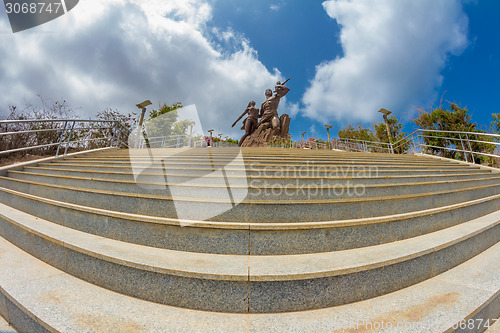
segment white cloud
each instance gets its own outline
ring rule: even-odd
[[[154,104],[180,101],[185,105],[195,104],[205,127],[220,128],[225,135],[240,136],[241,130],[229,127],[252,99],[260,103],[266,89],[282,78],[276,69],[271,74],[257,58],[257,53],[242,35],[229,30],[218,29],[221,39],[208,33],[208,24],[211,18],[211,8],[206,0],[154,0],[150,1],[130,0],[113,0],[107,1],[83,0],[71,11],[60,18],[38,27],[17,34],[3,33],[10,30],[6,17],[0,16],[1,43],[0,52],[0,115],[4,116],[8,104],[20,105],[25,98],[30,99],[38,94],[54,99],[65,98],[73,107],[81,107],[81,113],[89,118],[107,107],[117,108],[123,112],[136,111],[135,104],[149,98]]]
[[[337,21],[341,29],[340,40],[344,55],[335,59],[322,63],[316,67],[316,74],[303,98],[305,108],[303,112],[306,116],[324,121],[373,121],[379,118],[377,111],[383,107],[399,113],[406,111],[412,106],[432,102],[435,98],[436,90],[442,83],[443,78],[440,73],[446,65],[449,55],[459,55],[467,45],[468,20],[463,11],[459,0],[332,0],[322,3],[328,15]]]

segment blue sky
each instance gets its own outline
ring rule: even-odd
[[[0,117],[6,116],[8,105],[22,105],[25,100],[36,101],[37,93],[49,99],[66,99],[82,117],[90,118],[107,107],[116,108],[123,112],[135,111],[135,104],[149,98],[155,105],[180,101],[186,105],[195,104],[205,129],[211,128],[237,139],[244,133],[230,126],[250,101],[263,102],[265,89],[288,77],[291,90],[280,106],[279,112],[292,115],[291,134],[297,139],[301,130],[318,137],[326,138],[325,123],[334,125],[333,134],[348,124],[370,126],[382,119],[377,112],[382,107],[392,110],[410,132],[416,107],[430,108],[438,105],[441,99],[469,108],[474,121],[487,128],[491,121],[491,114],[497,112],[497,93],[500,87],[500,25],[496,17],[500,11],[500,2],[495,0],[468,1],[452,0],[330,0],[326,1],[284,0],[267,1],[201,0],[108,0],[84,0],[64,16],[36,28],[12,34],[4,9],[0,10]]]
[[[498,13],[500,13],[500,2],[492,0],[465,3],[464,8],[465,12],[469,19],[468,35],[469,45],[460,56],[451,57],[447,66],[443,71],[444,81],[442,86],[439,90],[439,96],[444,95],[444,99],[468,108],[474,121],[483,126],[485,130],[489,128],[492,118],[491,114],[500,112],[497,101],[500,91],[500,35],[496,32],[500,31],[500,23],[498,19]],[[435,105],[439,104],[437,100]]]

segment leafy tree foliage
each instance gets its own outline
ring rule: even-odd
[[[112,123],[105,124],[105,126],[101,123],[94,123],[89,126],[95,128],[95,130],[88,133],[93,138],[108,138],[114,135],[116,139],[120,139],[120,146],[124,145],[128,137],[137,121],[137,114],[135,113],[122,114],[116,109],[109,108],[97,113],[96,118],[97,119],[105,121],[113,121],[117,122],[117,126]],[[99,147],[100,141],[91,141],[92,143],[89,148],[90,149]]]
[[[500,134],[500,113],[495,113],[497,114],[492,114],[493,119],[492,124],[493,130]]]
[[[195,121],[186,119],[184,120],[179,120],[178,108],[179,109],[183,108],[182,103],[177,102],[171,105],[164,104],[157,110],[151,110],[149,114],[150,119],[147,121],[146,128],[147,135],[150,137],[167,137],[179,135],[188,135],[188,128],[195,125]]]
[[[455,159],[462,159],[464,153],[452,149],[469,150],[469,144],[473,151],[485,153],[491,153],[495,150],[495,146],[483,142],[492,141],[490,137],[478,135],[466,135],[458,133],[448,133],[432,132],[432,130],[466,132],[472,132],[485,133],[477,128],[477,124],[472,122],[467,108],[460,108],[456,103],[451,103],[449,110],[444,109],[440,106],[429,113],[421,109],[418,117],[414,120],[415,124],[421,128],[429,131],[424,138],[425,144],[428,145],[427,150],[433,154]],[[476,163],[491,162],[489,158],[477,154],[473,156]],[[469,142],[467,138],[471,139]]]
[[[338,133],[340,138],[385,143],[390,143],[389,140],[386,127],[385,122],[382,122],[374,125],[374,131],[370,130],[372,129],[362,128],[360,124],[355,128],[351,125],[349,125]],[[403,125],[394,117],[392,116],[388,118],[389,126],[394,143],[398,141],[403,138],[407,134],[402,131]],[[404,152],[404,144],[396,150],[395,153],[400,153]],[[371,149],[374,151],[377,149]]]
[[[356,129],[352,125],[348,125],[347,127],[337,133],[340,138],[357,140],[370,141],[376,141],[374,134],[370,129],[366,129],[361,127],[361,125],[358,125]]]
[[[389,128],[391,132],[392,138],[392,144],[402,139],[408,133],[402,132],[403,126],[398,120],[398,119],[393,116],[389,116],[388,119]],[[385,121],[374,125],[375,132],[375,136],[377,141],[385,143],[390,143],[388,138],[387,129]]]
[[[404,153],[409,146],[408,142],[400,142],[408,133],[403,132],[403,126],[396,117],[390,116],[387,118],[392,138],[392,143],[396,145],[394,145],[394,153]],[[387,132],[387,128],[385,121],[374,125],[375,132],[375,136],[378,142],[385,143],[391,143],[388,136]]]
[[[29,123],[17,123],[4,125],[1,131],[10,132],[21,132],[14,134],[0,137],[0,150],[8,150],[31,146],[41,146],[51,144],[59,141],[59,140],[64,123],[34,122]],[[9,109],[10,113],[6,120],[34,120],[75,119],[75,113],[65,100],[58,100],[54,101],[44,98],[37,94],[38,102],[33,102],[25,99],[23,106],[9,105]],[[36,150],[35,153],[42,155],[55,153],[57,146],[48,146]],[[15,154],[18,155],[24,155],[34,152],[22,151]],[[21,133],[27,131],[35,131],[31,133]],[[51,129],[57,129],[56,131]]]
[[[9,150],[26,147],[50,145],[49,146],[15,153],[16,156],[29,154],[48,155],[55,154],[58,145],[52,145],[61,141],[61,134],[66,128],[61,142],[66,143],[69,139],[72,143],[68,146],[71,150],[90,149],[104,146],[109,144],[110,140],[102,140],[110,138],[113,134],[117,138],[118,131],[113,132],[114,124],[92,123],[78,121],[78,117],[65,99],[52,101],[37,94],[37,100],[33,101],[25,100],[23,106],[9,105],[10,114],[6,120],[50,120],[69,119],[76,120],[70,138],[69,133],[73,123],[69,121],[65,127],[65,122],[33,122],[6,124],[0,126],[0,132],[15,132],[15,134],[0,136],[0,150]],[[122,129],[121,139],[125,139],[135,120],[135,114],[124,115],[117,110],[107,109],[97,114],[97,119],[108,121],[118,121]],[[64,143],[61,148],[66,148]]]

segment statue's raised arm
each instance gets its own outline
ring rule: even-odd
[[[284,97],[290,90],[291,89],[285,86],[285,85],[290,79],[289,77],[285,82],[281,83],[279,80],[275,86],[275,91],[276,95],[280,98]]]
[[[280,84],[275,86],[276,95],[280,98],[284,97],[290,90],[291,89],[285,86]]]

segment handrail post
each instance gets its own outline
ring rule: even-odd
[[[56,152],[56,156],[60,155],[59,154],[60,146],[62,142],[63,138],[63,136],[64,136],[68,121],[65,121],[64,127],[59,140],[58,147]]]
[[[120,147],[121,133],[122,133],[123,127],[121,124],[120,127],[117,139],[117,145],[118,149]]]
[[[116,132],[116,124],[115,127],[112,128],[111,132],[111,136],[110,147],[112,147],[114,143],[114,139]]]
[[[459,136],[463,152],[466,162],[468,162],[467,154],[465,150],[465,148],[463,142],[462,136],[459,132]]]
[[[115,126],[113,128],[112,132],[112,136],[111,140],[110,147],[113,147],[114,143],[114,139],[117,131],[118,123],[119,122],[115,122]]]
[[[470,142],[469,138],[467,133],[465,133],[468,145],[472,160],[472,163],[475,164],[475,160],[474,155]]]
[[[74,120],[71,128],[67,143],[66,142],[66,146],[64,154],[65,155],[67,154],[67,150],[68,150],[71,138],[74,128],[75,124],[76,124],[76,120]]]

